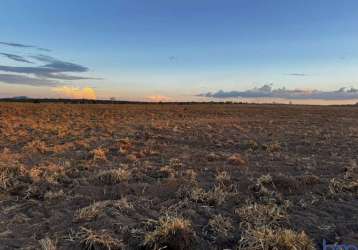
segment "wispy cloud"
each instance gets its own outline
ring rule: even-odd
[[[56,86],[57,84],[56,82],[48,79],[36,78],[26,76],[22,75],[4,74],[0,74],[0,82],[10,84],[18,84],[36,86]]]
[[[169,56],[168,59],[169,61],[173,62],[177,60],[178,58],[176,56],[172,55],[173,56]]]
[[[5,53],[0,53],[0,55],[2,55],[12,60],[19,62],[23,62],[32,64],[34,62],[32,62],[21,56],[13,54]]]
[[[67,74],[59,73],[43,73],[38,76],[54,79],[63,80],[71,80],[69,81],[76,80],[89,80],[87,79],[94,80],[100,80],[104,78],[84,77],[86,76],[76,76]]]
[[[214,98],[235,98],[239,97],[244,98],[277,98],[297,100],[306,100],[310,99],[329,100],[341,100],[358,99],[358,89],[352,87],[348,88],[343,87],[337,90],[332,91],[312,90],[293,89],[293,90],[288,89],[284,88],[273,89],[272,85],[264,85],[264,86],[243,91],[226,91],[220,90],[214,93],[208,92],[210,93],[199,94],[198,96]]]
[[[32,48],[42,51],[50,52],[52,50],[48,49],[39,47],[32,45],[28,45],[19,43],[9,42],[0,42],[0,45],[11,46],[9,47],[25,48]]]
[[[285,75],[291,76],[295,76],[299,77],[308,76],[307,74],[303,73],[290,73]]]
[[[0,44],[13,47],[28,48],[33,48],[36,46],[31,45],[27,45],[18,43],[4,42],[0,42]]]
[[[17,62],[22,62],[34,64],[36,62],[43,65],[37,66],[14,66],[0,65],[0,73],[1,71],[12,74],[3,74],[3,76],[10,76],[0,79],[0,82],[10,83],[9,81],[13,84],[26,84],[34,86],[42,86],[48,84],[48,86],[54,86],[56,81],[60,85],[67,85],[58,81],[69,81],[90,79],[94,80],[98,80],[102,78],[96,78],[78,75],[73,75],[69,73],[84,73],[89,71],[88,67],[78,64],[61,60],[47,55],[33,55],[29,57],[31,60],[22,56],[8,53],[0,53],[2,55]],[[30,45],[26,45],[14,43],[10,46],[25,47],[33,47]],[[38,84],[35,83],[37,78]]]
[[[42,55],[35,55],[31,57],[41,62],[48,63],[42,67],[52,69],[53,71],[66,72],[84,72],[88,71],[88,68],[84,66],[78,64],[67,62],[54,58],[50,56]]]

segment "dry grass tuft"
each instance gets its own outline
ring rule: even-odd
[[[277,194],[273,191],[271,191],[258,181],[256,181],[258,182],[254,185],[250,187],[250,191],[252,191],[254,195],[254,197],[260,201],[261,202],[271,204],[277,201]]]
[[[26,170],[19,166],[0,166],[0,189],[7,190],[12,187],[14,186],[19,182],[19,178],[22,176],[26,175],[25,171]]]
[[[329,190],[331,194],[335,194],[344,192],[353,193],[358,193],[358,181],[354,180],[346,180],[342,179],[332,178],[330,181],[329,186]]]
[[[176,174],[176,171],[168,165],[161,167],[159,171],[164,174],[167,178],[175,178]]]
[[[246,145],[250,150],[254,151],[258,149],[259,147],[258,143],[254,140],[248,140],[246,144]]]
[[[212,152],[207,155],[207,159],[209,162],[216,161],[221,159],[221,156],[215,153]]]
[[[274,187],[280,190],[286,190],[284,191],[292,192],[297,191],[300,187],[300,186],[299,182],[294,178],[283,174],[273,175],[273,180],[272,180]]]
[[[183,164],[181,160],[176,158],[171,158],[169,161],[169,165],[175,169],[177,169],[177,170],[183,167]]]
[[[33,153],[39,153],[44,154],[50,151],[50,150],[47,146],[45,142],[37,139],[27,143],[27,144],[24,148],[24,150]]]
[[[196,202],[206,203],[212,205],[220,205],[224,203],[229,193],[221,187],[219,186],[215,186],[214,189],[206,192],[204,189],[198,187],[194,187],[191,191],[189,195],[190,199]]]
[[[123,154],[127,154],[128,152],[132,147],[133,146],[129,138],[123,138],[125,139],[120,139],[119,142],[119,151]]]
[[[267,144],[263,145],[263,148],[268,152],[277,152],[281,150],[281,146],[278,142],[274,142],[270,144]]]
[[[257,183],[260,184],[265,185],[272,184],[272,176],[269,174],[265,175],[260,176],[257,180]]]
[[[191,222],[185,218],[165,216],[160,218],[155,230],[150,232],[145,235],[144,246],[150,249],[156,250],[163,249],[184,250],[188,249],[193,249],[195,241],[195,234],[192,229]]]
[[[222,186],[229,186],[231,183],[231,175],[226,171],[221,171],[219,172],[218,172],[215,178],[217,183]]]
[[[44,199],[47,200],[52,200],[61,198],[65,197],[65,194],[62,189],[58,191],[51,191],[51,190],[46,192],[44,195]]]
[[[237,153],[235,154],[234,154],[227,159],[230,164],[235,165],[241,166],[246,164],[246,161],[242,158],[241,154]]]
[[[273,227],[277,227],[288,220],[288,215],[285,208],[279,206],[275,204],[271,204],[265,205],[254,203],[255,204],[250,204],[238,209],[235,209],[235,214],[238,214],[241,220],[241,224],[240,224],[242,228],[247,228],[251,226],[258,227],[264,226]]]
[[[101,148],[98,148],[91,151],[91,152],[93,156],[93,160],[96,161],[107,161],[107,155],[106,157],[107,151],[105,149]]]
[[[82,227],[81,228],[80,236],[81,238],[81,243],[86,250],[117,250],[124,249],[124,245],[122,241],[117,239],[113,238],[110,233],[105,230],[97,231],[96,231]]]
[[[185,178],[186,178],[191,182],[195,183],[197,179],[197,172],[196,174],[195,170],[191,169],[187,169],[184,173]]]
[[[56,243],[51,240],[50,238],[46,237],[46,238],[39,240],[39,244],[40,244],[42,250],[54,250],[58,249],[56,247]]]
[[[29,174],[29,176],[33,182],[41,183],[45,180],[49,183],[53,184],[57,184],[65,182],[69,179],[66,175],[64,167],[56,164],[51,163],[49,164],[42,164],[34,167],[30,169]]]
[[[134,207],[132,203],[128,201],[127,197],[122,197],[121,199],[114,202],[113,205],[116,208],[120,210],[133,209],[133,207]]]
[[[237,248],[239,250],[314,250],[315,248],[313,243],[311,239],[307,236],[305,232],[298,233],[294,231],[286,229],[279,229],[275,230],[263,227],[262,228],[252,229],[247,230],[243,235],[241,239]]]
[[[234,229],[231,219],[223,216],[221,214],[213,216],[213,218],[209,220],[208,225],[210,232],[212,232],[214,236],[214,239],[220,238],[221,239],[226,239],[231,237]]]
[[[109,205],[109,201],[99,201],[101,202],[96,202],[88,206],[77,210],[74,216],[74,221],[89,221],[96,218],[97,216],[101,214],[104,208],[108,205]]]
[[[129,177],[130,177],[130,173],[128,170],[124,169],[114,169],[112,170],[108,170],[100,172],[95,178],[98,183],[106,185],[110,185],[117,184],[123,182],[128,181]]]
[[[320,178],[318,176],[314,175],[302,175],[304,176],[300,176],[296,178],[301,184],[308,185],[312,185],[319,184],[320,182]]]

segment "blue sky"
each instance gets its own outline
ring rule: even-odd
[[[167,97],[173,100],[193,100],[197,94],[219,91],[239,91],[254,90],[271,83],[273,89],[280,88],[308,90],[334,91],[342,87],[358,88],[358,31],[358,2],[354,0],[302,0],[296,1],[268,0],[182,0],[178,1],[158,0],[105,1],[77,0],[48,1],[42,0],[1,0],[0,5],[1,42],[31,45],[36,47],[20,47],[0,43],[0,66],[0,95],[54,96],[66,93],[60,89],[65,85],[67,90],[81,91],[83,87],[93,88],[99,98],[116,97],[120,99],[143,100],[154,98]],[[20,72],[8,67],[41,67],[46,64],[52,70],[49,75]],[[54,70],[50,64],[55,62],[62,67],[68,62],[85,67],[86,70],[63,71],[63,68]],[[26,60],[32,59],[32,64],[13,59],[9,54],[20,56]],[[75,75],[86,79],[64,79],[59,74]],[[52,61],[37,60],[39,55],[52,57]],[[20,74],[20,77],[9,79],[9,74]],[[34,83],[34,79],[40,79],[40,87]],[[32,77],[24,81],[23,77]],[[44,48],[52,51],[37,49]]]

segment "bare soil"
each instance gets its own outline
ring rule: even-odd
[[[358,244],[358,107],[323,107],[319,106],[210,104],[186,105],[129,105],[11,104],[2,103],[0,107],[0,249],[52,249],[100,249],[198,249],[249,249],[247,241],[249,232],[265,227],[270,230],[287,229],[297,233],[304,232],[318,250],[324,239],[332,243]],[[169,224],[163,218],[178,218],[172,231],[164,231]]]

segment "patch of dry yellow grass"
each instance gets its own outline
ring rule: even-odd
[[[0,165],[0,189],[7,190],[16,184],[19,180],[19,178],[26,175],[26,173],[25,169],[20,166],[15,165],[15,166]]]
[[[239,215],[241,222],[241,227],[246,228],[249,226],[256,226],[254,227],[264,226],[275,227],[287,221],[288,217],[286,210],[282,207],[275,204],[267,204],[265,205],[261,204],[253,203],[240,208],[235,210],[235,214]]]
[[[195,234],[192,229],[191,222],[188,220],[180,217],[176,217],[164,216],[159,219],[158,224],[154,230],[145,234],[144,245],[150,249],[156,250],[163,249],[184,250],[188,249],[193,249],[194,246]]]
[[[115,169],[103,171],[98,174],[95,178],[97,182],[102,184],[109,185],[117,184],[123,182],[128,181],[129,177],[130,177],[130,173],[128,170],[119,168],[120,169]]]
[[[105,230],[96,231],[82,227],[81,228],[80,236],[81,238],[81,243],[86,250],[117,250],[124,249],[124,245],[122,241],[117,239],[113,238],[111,234]]]
[[[314,244],[304,231],[299,233],[288,229],[278,229],[276,230],[264,227],[249,229],[245,231],[237,247],[237,250],[315,250]]]
[[[223,216],[219,214],[214,216],[209,220],[208,225],[209,227],[216,237],[225,238],[229,238],[232,233],[234,229],[231,219]]]
[[[46,238],[39,240],[39,244],[40,244],[42,250],[54,250],[58,249],[56,247],[56,242],[52,241],[50,238],[46,237]]]
[[[74,219],[76,221],[88,221],[96,218],[110,202],[111,201],[99,201],[101,202],[96,202],[88,206],[77,210],[75,214]]]

